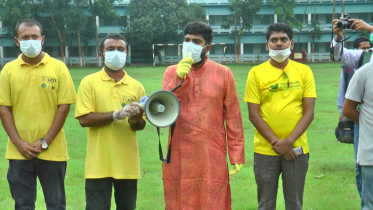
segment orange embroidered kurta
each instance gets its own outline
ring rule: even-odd
[[[195,71],[193,67],[181,87],[173,93],[179,98],[181,108],[172,139],[171,163],[163,165],[163,178],[166,206],[166,210],[231,210],[231,195],[229,181],[227,158],[227,149],[231,164],[245,163],[244,152],[244,138],[242,120],[234,77],[229,68],[208,59],[199,71]],[[177,65],[168,67],[163,78],[162,90],[170,90],[180,84],[181,80],[176,73]]]

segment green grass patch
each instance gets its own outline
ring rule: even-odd
[[[309,64],[314,73],[318,98],[316,102],[315,117],[308,130],[308,138],[310,149],[310,159],[304,195],[304,210],[342,209],[349,210],[360,208],[360,200],[355,183],[355,171],[353,145],[339,144],[334,136],[334,131],[339,115],[336,102],[338,92],[341,64],[335,63]],[[248,119],[247,106],[243,99],[247,75],[253,65],[231,65],[230,67],[235,77],[244,126],[245,137],[246,163],[241,171],[230,178],[232,194],[232,210],[257,210],[256,185],[253,170],[253,144],[254,128]],[[145,130],[137,133],[139,144],[142,178],[138,183],[138,192],[137,209],[144,210],[160,210],[165,208],[163,189],[161,163],[158,159],[158,139],[155,128],[148,123]],[[66,121],[65,127],[70,159],[68,163],[66,179],[67,210],[80,210],[85,209],[84,174],[86,147],[86,130],[80,127],[78,121],[74,119],[74,113],[75,105],[73,105]],[[161,88],[162,78],[166,67],[132,67],[126,69],[128,74],[142,83],[148,95]],[[5,210],[14,209],[14,203],[11,197],[7,180],[8,161],[3,158],[0,162],[0,209]],[[91,68],[79,69],[70,69],[76,90],[83,77],[100,70],[99,68]],[[0,129],[0,157],[5,157],[7,137],[4,129]],[[36,209],[46,209],[40,184],[38,186],[38,193],[36,205]],[[278,192],[277,209],[285,209],[281,181]],[[161,138],[164,148],[167,141],[167,129],[161,129],[162,134]],[[115,202],[112,198],[112,209],[115,209]],[[316,177],[322,175],[321,179]]]

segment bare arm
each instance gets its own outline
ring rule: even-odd
[[[260,106],[259,104],[252,103],[248,103],[249,120],[250,120],[261,135],[270,143],[273,141],[278,139],[277,137],[268,125],[259,114]]]
[[[115,112],[103,113],[95,113],[91,112],[91,113],[81,116],[78,118],[79,122],[82,127],[98,127],[102,126],[107,125],[113,122],[113,113]]]
[[[315,98],[303,98],[303,115],[291,134],[291,135],[285,140],[290,141],[291,145],[304,133],[313,120],[314,118],[314,112],[315,102]]]
[[[284,140],[286,141],[276,141],[271,143],[273,147],[272,147],[275,152],[276,150],[276,153],[284,154],[284,158],[289,161],[294,159],[297,158],[297,154],[294,151],[292,146],[295,142],[306,130],[312,121],[313,121],[314,115],[315,98],[311,98],[305,97],[303,99],[303,115],[299,122],[297,124],[292,132],[289,137]]]
[[[343,107],[343,114],[348,118],[357,123],[359,123],[359,116],[360,112],[356,109],[359,103],[359,102],[351,100],[346,98]]]
[[[30,143],[22,140],[19,135],[17,130],[16,129],[15,125],[14,120],[10,106],[0,106],[0,115],[2,124],[10,139],[20,153],[24,158],[29,159],[36,157],[36,156],[42,151],[32,147]]]

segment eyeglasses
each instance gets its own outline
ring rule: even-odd
[[[290,85],[290,81],[288,76],[284,70],[283,72],[283,76],[281,77],[284,77],[280,80],[281,82],[284,78],[285,77],[286,77],[287,83],[287,88],[280,87],[282,86],[280,85],[278,84],[280,83],[277,83],[273,85],[272,85],[267,89],[272,92],[277,92],[287,89],[289,89]]]

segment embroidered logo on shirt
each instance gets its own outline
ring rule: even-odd
[[[42,82],[43,82],[41,86],[42,88],[46,88],[51,90],[55,90],[57,85],[56,86],[57,80],[55,77],[49,76],[41,76],[42,78]]]
[[[271,89],[273,90],[278,89],[278,83],[277,83],[273,85],[271,85]]]
[[[130,96],[122,95],[122,107],[124,107],[124,106],[133,102],[135,102],[135,100]]]

